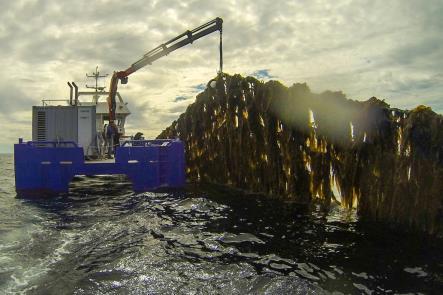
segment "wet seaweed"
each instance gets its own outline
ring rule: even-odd
[[[360,217],[373,221],[379,221],[409,229],[440,235],[443,231],[443,211],[442,207],[443,187],[443,117],[423,105],[409,111],[391,108],[387,103],[374,97],[364,101],[349,100],[343,93],[327,91],[320,94],[313,93],[306,84],[297,84],[287,87],[276,81],[262,82],[252,77],[224,75],[218,77],[214,88],[208,86],[176,121],[162,132],[158,138],[179,138],[185,142],[188,179],[231,185],[249,191],[277,195],[302,203],[320,201],[327,209],[333,201],[347,207],[356,207]]]

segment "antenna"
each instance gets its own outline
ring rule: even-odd
[[[98,70],[98,66],[96,66],[96,71],[91,74],[86,74],[86,77],[95,79],[95,86],[90,86],[86,84],[86,88],[90,88],[95,89],[95,95],[93,96],[93,100],[95,104],[97,104],[99,96],[99,94],[97,93],[102,92],[105,88],[105,86],[100,86],[98,85],[98,81],[100,78],[104,78],[108,76],[108,74],[100,75],[100,73]]]

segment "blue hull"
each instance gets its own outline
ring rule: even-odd
[[[19,143],[14,145],[14,157],[16,190],[18,194],[27,196],[66,193],[69,189],[69,184],[75,175],[104,175],[123,174],[129,178],[133,186],[133,190],[137,192],[147,191],[162,187],[171,187],[178,188],[184,186],[185,182],[184,143],[178,140],[154,140],[126,142],[116,149],[115,162],[97,161],[88,162],[84,160],[83,148],[78,146],[73,142],[24,142],[19,139]]]

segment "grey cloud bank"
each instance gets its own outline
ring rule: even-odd
[[[224,19],[224,49],[225,71],[229,73],[260,74],[264,80],[272,77],[288,85],[297,82],[307,82],[313,91],[342,90],[351,99],[365,99],[374,96],[384,99],[394,107],[412,108],[420,104],[430,105],[437,112],[443,113],[443,1],[434,1],[202,1],[79,1],[0,1],[0,60],[2,67],[0,81],[0,152],[11,151],[13,142],[19,137],[31,138],[31,107],[43,98],[54,99],[67,98],[66,81],[76,81],[83,86],[85,82],[85,74],[99,65],[102,72],[124,69],[147,51],[182,32],[218,16]],[[190,100],[177,98],[195,97],[197,87],[212,78],[218,69],[218,36],[214,34],[174,53],[139,71],[129,78],[129,84],[120,87],[119,91],[129,104],[134,115],[129,118],[129,132],[141,131],[147,136],[155,136],[185,109]]]

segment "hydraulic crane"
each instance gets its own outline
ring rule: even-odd
[[[223,20],[218,17],[213,20],[196,28],[191,31],[188,30],[174,38],[146,53],[142,58],[131,65],[130,67],[123,71],[118,71],[113,73],[110,83],[109,91],[109,95],[107,99],[109,108],[109,124],[115,128],[114,122],[115,118],[116,102],[115,98],[117,91],[118,83],[119,79],[122,85],[128,83],[128,76],[145,66],[150,64],[160,58],[182,47],[192,43],[194,41],[212,33],[216,31],[220,31],[220,42],[219,46],[220,62],[220,72],[221,74],[223,69],[222,34],[222,26]]]

